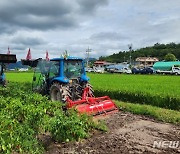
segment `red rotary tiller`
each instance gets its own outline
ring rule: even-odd
[[[97,115],[105,115],[119,111],[118,110],[118,109],[114,102],[108,97],[110,96],[96,97],[98,98],[93,97],[91,93],[90,92],[89,87],[86,87],[83,92],[81,100],[72,101],[68,96],[67,99],[67,108],[73,108],[73,107],[80,113],[86,113],[90,115],[96,116]]]

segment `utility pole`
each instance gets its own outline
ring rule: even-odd
[[[87,58],[87,67],[89,67],[89,55],[91,51],[92,53],[92,49],[90,49],[89,46],[87,50],[86,48]]]
[[[10,48],[8,46],[8,50],[7,54],[10,54]]]
[[[131,60],[132,56],[131,58],[132,46],[132,44],[128,44],[129,51],[130,53],[130,58],[129,56],[130,60],[130,67],[132,63]]]

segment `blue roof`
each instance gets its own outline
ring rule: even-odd
[[[64,57],[49,59],[53,61],[53,60],[57,60],[55,61],[60,60],[65,60],[63,59],[70,60],[84,60],[82,58],[78,57],[72,57],[70,56],[66,58],[62,58]]]
[[[111,69],[115,68],[120,70],[121,69],[126,68],[124,67],[128,67],[128,65],[124,64],[117,64],[115,65],[111,65],[106,67],[107,69]]]

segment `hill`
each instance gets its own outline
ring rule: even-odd
[[[132,61],[136,61],[134,60],[138,57],[146,57],[150,56],[151,57],[156,57],[160,59],[158,60],[163,60],[166,54],[171,53],[175,55],[178,60],[180,60],[180,44],[171,43],[167,44],[163,44],[157,43],[152,46],[139,49],[135,50],[132,50],[131,54],[132,58]],[[119,53],[115,53],[112,55],[104,57],[101,56],[99,59],[100,60],[104,60],[110,62],[120,62],[129,61],[130,53],[129,51],[119,51]]]

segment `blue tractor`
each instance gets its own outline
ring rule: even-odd
[[[7,64],[12,63],[16,63],[17,59],[16,60],[16,55],[11,55],[13,54],[9,55],[11,54],[0,54],[0,86],[5,86],[6,84],[6,80],[4,72],[5,66]]]
[[[51,101],[57,101],[61,102],[65,104],[68,109],[74,107],[81,113],[86,113],[94,115],[100,114],[104,114],[117,111],[117,107],[108,96],[106,96],[95,98],[93,94],[93,89],[89,82],[89,77],[87,77],[85,70],[85,66],[83,58],[71,57],[64,57],[60,58],[54,58],[49,61],[40,59],[33,61],[29,60],[22,62],[28,64],[28,62],[32,66],[36,67],[34,73],[33,79],[32,86],[33,91],[50,96]]]
[[[88,83],[89,79],[86,75],[83,59],[79,58],[71,57],[67,57],[69,58],[55,58],[50,60],[50,61],[39,59],[39,60],[36,67],[33,78],[32,87],[33,91],[36,91],[42,94],[49,94],[52,101],[62,101],[64,102],[67,96],[74,100],[80,99],[82,94],[82,88],[86,87],[88,86],[92,92],[92,88],[90,84]]]

